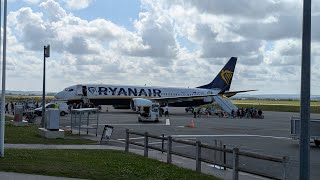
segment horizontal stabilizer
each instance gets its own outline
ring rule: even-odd
[[[237,94],[238,93],[242,93],[247,92],[258,91],[256,90],[244,90],[240,91],[229,91],[221,93],[222,94],[227,97],[231,97]]]

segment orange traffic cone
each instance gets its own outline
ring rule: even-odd
[[[191,122],[191,123],[187,125],[186,126],[186,127],[195,128],[195,124],[193,118]]]

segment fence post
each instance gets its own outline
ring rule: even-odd
[[[171,153],[172,149],[172,137],[170,136],[168,136],[167,152],[167,163],[170,164],[172,163],[172,157]]]
[[[200,141],[196,141],[196,170],[197,172],[201,172],[201,143]]]
[[[145,132],[144,145],[144,156],[147,157],[148,157],[148,132]]]
[[[217,150],[214,150],[214,161],[216,165],[217,160],[217,156],[216,153],[217,155]],[[214,140],[214,147],[217,147],[217,140]]]
[[[219,161],[221,164],[223,161],[223,151],[219,151],[220,153],[219,152],[220,156]],[[223,146],[222,141],[219,141],[219,147],[221,150]]]
[[[233,180],[238,180],[239,178],[238,166],[239,164],[239,156],[238,154],[239,150],[238,148],[234,148],[233,151]]]
[[[284,156],[282,161],[283,169],[283,175],[282,179],[285,180],[287,179],[287,164],[289,160],[289,157],[285,156]]]
[[[126,129],[126,133],[125,144],[125,152],[129,152],[129,129]]]
[[[224,170],[226,170],[226,151],[223,151],[223,160],[224,166]],[[223,145],[223,149],[226,150],[226,145]]]
[[[162,151],[161,151],[163,154],[164,150],[164,134],[162,134]]]

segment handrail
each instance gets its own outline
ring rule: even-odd
[[[276,162],[282,163],[283,159],[282,157],[277,157],[268,155],[264,155],[251,152],[245,151],[239,151],[239,155],[240,155],[253,158],[265,160]]]
[[[232,153],[232,150],[230,149],[225,148],[221,148],[213,146],[211,146],[207,144],[201,144],[201,147],[207,148],[208,149],[220,151],[228,153]]]
[[[216,142],[216,146],[212,146],[208,144],[202,144],[200,141],[194,142],[178,139],[174,139],[170,136],[165,137],[164,135],[160,136],[150,134],[146,132],[144,133],[137,132],[128,130],[127,128],[126,133],[125,151],[129,153],[129,143],[137,146],[144,147],[144,153],[145,157],[148,157],[148,149],[151,149],[167,153],[167,163],[171,163],[172,159],[171,156],[174,155],[195,160],[196,160],[196,171],[201,172],[201,162],[209,163],[224,167],[224,169],[229,168],[233,169],[233,179],[236,180],[239,178],[238,171],[240,171],[263,177],[274,179],[286,179],[287,177],[286,171],[286,167],[288,160],[288,156],[279,157],[251,152],[247,151],[240,151],[236,148],[231,149],[227,148],[218,147]],[[259,172],[242,167],[239,167],[239,155],[252,158],[274,162],[281,163],[283,168],[283,173],[281,178],[261,172]],[[194,156],[179,152],[177,152],[172,150],[172,142],[179,143],[187,145],[194,146],[196,151]],[[223,160],[220,158],[220,162],[207,159],[201,157],[201,148],[203,148],[221,152],[223,153]],[[158,139],[162,140],[162,148],[157,147],[148,145],[148,138]],[[134,142],[129,140],[129,135],[131,134],[141,136],[143,136],[145,140],[144,143],[140,143]],[[233,162],[231,166],[226,163],[226,153],[233,154]],[[166,149],[164,149],[164,140],[168,141],[168,145]],[[213,155],[216,156],[216,154]]]

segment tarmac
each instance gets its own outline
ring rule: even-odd
[[[63,149],[67,150],[76,149],[87,149],[110,150],[115,150],[124,151],[123,147],[114,146],[106,144],[100,145],[64,145],[42,144],[5,144],[5,149]],[[54,176],[49,176],[34,174],[30,174],[10,172],[1,172],[0,170],[0,175],[1,179],[10,180],[81,180],[77,178],[58,177]],[[229,169],[225,170],[219,169],[219,167],[213,169],[212,165],[205,163],[201,163],[201,172],[207,174],[227,180],[232,180],[232,170]],[[195,171],[195,161],[185,158],[178,156],[172,155],[172,164],[181,167],[193,170]],[[148,157],[162,162],[166,162],[167,158],[166,153],[162,153],[158,151],[149,150]],[[266,179],[260,177],[249,174],[239,172],[239,180],[257,180]],[[131,153],[137,154],[142,156],[144,155],[144,151],[140,149],[132,148],[133,146],[131,144],[129,151]],[[93,134],[90,134],[85,137],[87,138],[99,142],[101,139]],[[78,132],[73,132],[76,134]]]

